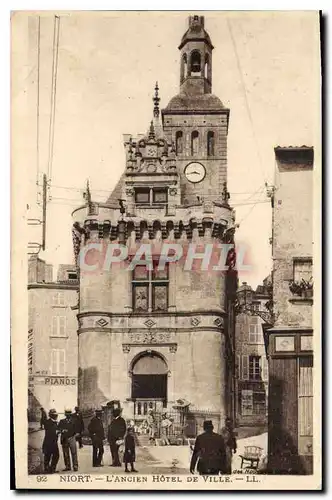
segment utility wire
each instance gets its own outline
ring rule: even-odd
[[[36,176],[36,183],[38,187],[39,181],[39,133],[40,111],[40,16],[38,16],[37,39],[37,112],[36,135],[36,171],[37,169]]]
[[[248,115],[252,130],[252,132],[256,148],[256,151],[264,181],[267,182],[264,170],[257,139],[256,135],[253,121],[250,109],[247,93],[242,69],[233,34],[230,21],[231,20],[227,19],[227,23],[230,34],[231,39],[233,46],[236,59],[239,73],[240,75],[241,83],[245,99],[245,102]]]
[[[48,169],[48,180],[51,180],[52,174],[53,153],[54,143],[54,132],[55,118],[56,96],[57,77],[58,65],[58,52],[59,44],[60,22],[60,17],[55,15],[54,20],[53,44],[53,48],[52,79],[51,96],[51,109],[50,113],[49,134],[49,146]]]

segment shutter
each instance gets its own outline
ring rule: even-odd
[[[237,355],[237,368],[236,373],[237,379],[240,379],[241,377],[241,356],[239,355]]]
[[[58,318],[57,316],[53,316],[52,321],[52,334],[53,336],[57,336],[58,334]]]
[[[59,305],[63,306],[64,304],[64,292],[59,292]]]
[[[242,355],[242,379],[244,380],[248,380],[249,378],[249,356],[247,355]]]
[[[59,361],[58,368],[59,366],[58,373],[61,376],[65,375],[65,351],[66,350],[62,349],[58,351],[59,357]]]
[[[62,316],[60,317],[59,318],[59,335],[61,336],[65,336],[66,334],[66,317]]]
[[[52,349],[51,354],[51,375],[56,375],[57,373],[57,368],[58,352],[56,349]]]
[[[267,381],[268,379],[268,361],[266,357],[264,356],[262,356],[262,377],[264,381]]]

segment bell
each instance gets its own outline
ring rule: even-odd
[[[196,73],[196,72],[200,72],[200,65],[199,61],[194,61],[192,64],[192,71]]]

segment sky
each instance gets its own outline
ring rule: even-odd
[[[105,201],[124,169],[123,134],[146,133],[152,116],[153,106],[152,99],[155,82],[159,83],[162,109],[179,90],[180,67],[178,45],[188,25],[187,16],[197,12],[60,12],[59,43],[51,185],[47,214],[47,248],[39,256],[57,267],[60,263],[73,263],[71,230],[72,222],[71,212],[82,203],[85,184],[89,178],[92,198],[97,201]],[[212,90],[230,110],[228,142],[228,186],[239,226],[235,240],[247,246],[250,257],[250,270],[240,274],[240,280],[256,286],[271,272],[271,207],[264,184],[273,185],[275,164],[273,147],[277,146],[302,145],[317,146],[319,142],[318,124],[320,85],[318,14],[313,12],[209,12],[198,12],[205,17],[205,25],[214,46],[212,65]],[[29,218],[41,218],[41,208],[38,203],[37,169],[40,179],[43,172],[47,173],[48,157],[54,12],[40,13],[39,128],[39,138],[37,142],[38,18],[37,13],[24,13],[19,25],[20,35],[26,46],[19,57],[19,79],[24,83],[27,99],[25,120],[27,125],[24,140],[26,156],[25,166],[28,183],[27,201]],[[29,226],[29,241],[40,240],[40,227]],[[14,104],[22,90],[19,85],[12,97]]]

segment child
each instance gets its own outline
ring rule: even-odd
[[[125,472],[139,472],[134,468],[135,456],[135,442],[134,431],[133,427],[128,427],[126,436],[125,437],[125,447],[124,456]],[[132,465],[131,466],[131,471],[128,470],[128,464]]]

